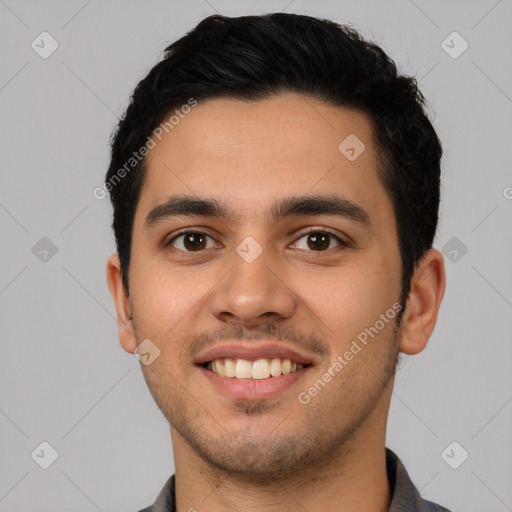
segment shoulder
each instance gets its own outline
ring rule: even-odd
[[[442,506],[432,502],[426,500],[422,500],[423,502],[424,508],[426,512],[451,512],[450,510]],[[140,511],[143,512],[145,511]]]
[[[429,501],[422,498],[419,492],[411,480],[402,462],[394,452],[386,447],[386,463],[389,481],[392,494],[392,500],[388,512],[447,512],[451,511],[435,503]]]
[[[161,490],[154,503],[154,504],[139,511],[140,512],[175,512],[175,475],[173,474],[167,481]]]

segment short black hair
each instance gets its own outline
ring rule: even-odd
[[[402,265],[402,287],[400,301],[403,307],[410,291],[410,282],[415,266],[432,246],[437,227],[440,196],[440,164],[442,148],[434,129],[425,112],[426,100],[419,90],[416,78],[398,74],[396,65],[380,47],[364,38],[351,26],[303,15],[284,13],[272,13],[259,16],[228,17],[217,15],[206,17],[190,32],[166,48],[164,57],[135,88],[130,103],[111,140],[111,161],[106,177],[106,188],[109,192],[114,210],[112,223],[122,270],[123,282],[128,293],[129,281],[128,277],[134,216],[146,172],[145,160],[138,152],[147,142],[151,134],[175,108],[205,99],[227,97],[252,101],[266,98],[284,92],[294,92],[334,105],[356,110],[367,114],[372,122],[379,159],[378,174],[392,201],[396,219]]]

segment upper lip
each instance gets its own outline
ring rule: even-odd
[[[253,360],[264,358],[276,358],[289,359],[297,363],[310,364],[314,364],[314,357],[302,353],[282,345],[267,343],[256,345],[251,340],[251,346],[244,346],[242,341],[239,342],[215,346],[198,354],[195,359],[195,363],[199,365],[212,361],[216,359],[225,358]]]

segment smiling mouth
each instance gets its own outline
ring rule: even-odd
[[[268,379],[299,372],[311,365],[296,362],[286,358],[262,358],[253,360],[226,358],[220,358],[204,363],[202,366],[206,369],[223,377],[238,379],[250,379],[259,380]]]

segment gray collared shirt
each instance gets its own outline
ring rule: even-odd
[[[412,482],[404,466],[394,452],[386,447],[386,462],[388,478],[392,494],[392,498],[388,512],[450,512],[449,510],[441,506],[426,500],[422,499],[418,491]],[[139,512],[176,512],[175,495],[175,478],[173,474],[169,479],[161,491],[153,505]]]

